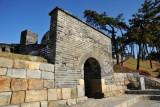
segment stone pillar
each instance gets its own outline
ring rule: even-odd
[[[28,30],[24,30],[26,31],[22,31],[21,34],[20,47],[19,53],[20,52],[22,54],[26,52],[27,52],[27,46],[32,45],[36,45],[38,40],[38,34],[35,33]]]
[[[140,82],[141,90],[145,90],[145,86],[144,77],[140,77]]]

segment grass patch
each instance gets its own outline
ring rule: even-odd
[[[158,76],[158,72],[154,72],[159,68],[160,68],[160,63],[155,61],[152,61],[153,66],[152,70],[150,67],[150,63],[147,59],[147,61],[140,61],[140,71],[146,71],[148,73],[153,77],[157,77]],[[128,61],[124,62],[123,67],[126,67],[133,70],[136,70],[137,64],[137,59],[132,58],[131,57]]]
[[[2,52],[0,52],[0,57],[2,57],[12,59],[18,59],[22,60],[31,61],[39,62],[48,63],[46,59],[42,57],[38,56],[24,55],[12,53]]]

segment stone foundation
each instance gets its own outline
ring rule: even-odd
[[[114,73],[114,84],[106,85],[105,86],[103,78],[101,81],[103,82],[101,82],[102,84],[102,91],[104,95],[104,97],[110,97],[122,94],[124,94],[124,93],[127,89],[131,89],[130,83],[131,84],[134,80],[134,82],[139,84],[139,73]],[[134,84],[133,87],[134,88],[135,88]],[[139,85],[138,86],[139,88]]]
[[[82,82],[78,86],[70,88],[55,88],[55,83],[54,78],[55,80],[54,69],[54,65],[52,64],[48,64],[36,62],[27,61],[19,60],[14,60],[0,57],[0,107],[8,107],[12,106],[13,107],[53,107],[53,106],[61,104],[66,105],[66,104],[70,105],[87,100],[87,97],[84,96],[84,85],[83,81],[79,81]]]

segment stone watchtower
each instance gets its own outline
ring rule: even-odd
[[[78,85],[82,82],[82,84],[84,80],[86,95],[92,95],[89,93],[95,93],[102,92],[102,89],[105,85],[114,83],[113,82],[113,73],[112,60],[111,41],[111,37],[80,19],[68,12],[58,7],[49,13],[51,17],[48,46],[52,52],[52,57],[54,57],[52,61],[55,65],[55,87],[59,88],[70,87],[74,87]]]
[[[38,38],[38,34],[35,33],[30,31],[31,30],[26,30],[21,32],[20,46],[19,53],[24,54],[28,54],[28,51],[29,53],[32,49],[33,51],[32,47],[33,48],[32,46],[37,45]]]

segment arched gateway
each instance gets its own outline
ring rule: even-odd
[[[100,97],[104,96],[102,94],[102,90],[101,75],[101,68],[99,62],[95,59],[91,57],[92,58],[88,58],[85,63],[84,66],[84,75],[85,91],[85,95],[89,97],[93,97],[98,98],[96,97]]]
[[[45,54],[47,53],[49,60],[54,63],[55,67],[55,87],[58,88],[68,88],[75,87],[78,85],[83,85],[83,80],[84,82],[85,94],[89,97],[94,97],[94,95],[101,95],[103,92],[103,87],[108,84],[112,84],[113,80],[112,56],[111,45],[111,37],[110,37],[101,31],[88,24],[70,13],[58,7],[49,13],[50,17],[51,15],[50,29],[48,32],[46,37],[43,37],[42,43],[43,43],[48,46],[47,47],[46,49],[43,49]]]

